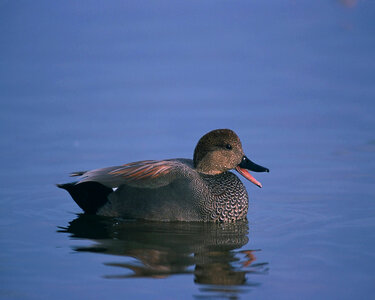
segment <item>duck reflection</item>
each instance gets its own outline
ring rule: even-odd
[[[107,254],[127,257],[126,262],[107,263],[107,265],[124,268],[132,272],[126,272],[122,275],[106,275],[105,278],[125,278],[144,277],[161,278],[176,274],[193,274],[195,283],[207,285],[204,290],[212,292],[222,292],[224,286],[253,286],[258,284],[248,282],[247,273],[259,273],[263,274],[267,272],[267,263],[255,263],[255,250],[247,250],[243,251],[237,250],[248,243],[248,233],[249,229],[247,221],[223,224],[211,223],[172,223],[127,221],[90,215],[79,215],[76,219],[70,222],[68,227],[62,228],[61,232],[71,233],[71,237],[94,240],[94,245],[82,247],[75,247],[74,251],[97,252]],[[224,291],[229,291],[225,287]]]

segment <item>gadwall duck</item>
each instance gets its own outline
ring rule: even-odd
[[[246,219],[248,208],[248,196],[245,186],[235,174],[228,171],[234,169],[257,186],[263,187],[247,170],[258,172],[270,172],[267,168],[258,165],[249,160],[244,154],[240,140],[233,130],[225,129],[217,129],[206,134],[199,140],[194,152],[193,160],[189,159],[146,160],[123,165],[73,173],[70,176],[80,176],[79,181],[57,185],[68,191],[74,200],[86,213],[106,216],[159,221],[203,221],[232,222],[237,220]]]

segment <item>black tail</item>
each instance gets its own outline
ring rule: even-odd
[[[76,182],[63,184],[57,184],[57,187],[67,190],[73,199],[78,205],[79,207],[83,209],[85,213],[91,214],[95,214],[98,210],[101,207],[108,202],[108,195],[113,192],[113,190],[97,182],[85,182],[76,184]]]

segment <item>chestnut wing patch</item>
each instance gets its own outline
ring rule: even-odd
[[[108,173],[118,176],[120,176],[125,179],[132,181],[156,178],[160,178],[161,176],[165,176],[170,173],[174,165],[169,161],[159,161],[150,160],[146,161],[143,161],[126,164]]]
[[[187,165],[180,161],[176,160],[163,160],[159,161],[155,160],[147,160],[127,164],[120,166],[99,169],[87,172],[82,175],[82,178],[79,182],[95,181],[101,183],[106,186],[114,188],[124,184],[135,187],[146,188],[155,188],[167,185],[177,178],[184,176],[184,171],[186,172],[189,168]]]

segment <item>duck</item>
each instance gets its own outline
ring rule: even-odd
[[[128,163],[123,165],[101,168],[88,171],[80,171],[71,173],[71,177],[78,177],[77,181],[56,185],[60,188],[66,190],[85,214],[94,214],[102,216],[136,220],[173,222],[174,221],[197,222],[235,222],[241,220],[246,220],[249,204],[249,197],[245,186],[239,178],[230,170],[235,170],[246,179],[261,188],[262,184],[251,175],[249,171],[260,172],[269,172],[269,169],[252,162],[244,153],[240,139],[234,131],[229,129],[216,129],[207,133],[200,138],[194,150],[193,159],[182,158],[159,160],[146,160]]]

